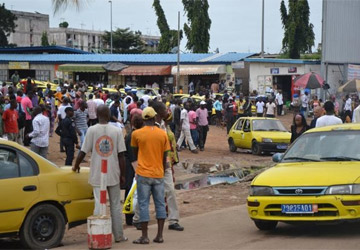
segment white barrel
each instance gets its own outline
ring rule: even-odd
[[[110,249],[112,246],[112,232],[111,228],[112,226],[111,221],[111,217],[109,216],[105,216],[102,215],[98,216],[92,216],[88,217],[87,221],[88,233],[88,248],[91,249]]]

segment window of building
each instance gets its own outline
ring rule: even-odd
[[[50,71],[48,70],[37,70],[36,73],[36,79],[40,81],[46,81],[50,80]]]
[[[6,70],[0,70],[0,81],[8,81],[8,71]]]

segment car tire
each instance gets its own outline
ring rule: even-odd
[[[252,149],[251,147],[252,151],[252,154],[257,155],[261,155],[261,153],[262,151],[260,146],[255,140],[252,144]]]
[[[32,208],[26,217],[24,222],[20,231],[20,238],[21,242],[26,248],[35,249],[46,249],[53,248],[59,246],[64,235],[66,222],[64,216],[60,210],[56,206],[49,204],[42,204]]]
[[[275,229],[278,223],[278,221],[267,221],[261,220],[257,220],[253,222],[255,223],[255,224],[258,229],[264,231],[270,231]]]
[[[229,146],[229,150],[232,152],[236,152],[237,151],[237,147],[236,147],[232,138],[229,138],[228,141]]]

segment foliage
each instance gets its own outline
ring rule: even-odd
[[[80,9],[81,1],[82,0],[52,0],[54,14],[61,10],[61,9],[65,10],[70,4],[78,9]]]
[[[178,43],[178,34],[177,30],[170,30],[165,14],[159,0],[154,0],[153,5],[153,7],[157,16],[157,24],[161,34],[160,42],[158,48],[158,52],[161,53],[168,53],[170,52],[172,48],[177,47]],[[182,39],[182,31],[180,31],[180,39]]]
[[[59,24],[60,29],[61,28],[68,28],[69,24],[69,23],[65,21]]]
[[[208,0],[182,0],[184,7],[184,9],[187,15],[187,21],[189,22],[184,24],[184,31],[187,38],[188,39],[186,47],[188,49],[194,53],[207,53],[209,49],[210,39],[210,35],[209,31],[211,26],[211,20],[209,16],[208,11],[209,7]]]
[[[118,28],[117,30],[113,31],[113,53],[118,53],[131,54],[142,53],[144,50],[143,46],[144,46],[143,42],[141,39],[141,32],[138,31],[136,32],[131,31],[130,28],[122,29]],[[107,31],[106,31],[104,36],[103,37],[103,41],[108,44],[110,45],[111,41],[111,33]]]
[[[46,31],[45,30],[42,34],[41,41],[41,46],[49,46],[48,35]]]
[[[10,11],[5,8],[5,4],[0,5],[0,46],[9,46],[7,38],[11,33],[15,32],[16,25],[15,22],[17,19],[15,15]]]
[[[310,10],[307,0],[289,0],[288,10],[285,5],[284,0],[282,0],[280,8],[281,18],[283,26],[284,31],[283,46],[283,52],[291,58],[298,59],[301,53],[311,53],[314,45],[315,36],[313,30],[313,25],[309,22]]]

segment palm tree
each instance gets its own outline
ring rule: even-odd
[[[70,5],[74,6],[75,7],[79,10],[82,0],[52,0],[53,6],[54,14],[58,12],[60,9],[64,9],[64,10]]]

